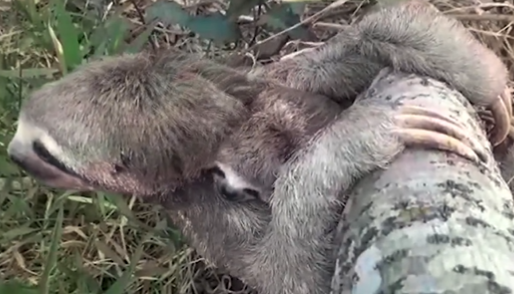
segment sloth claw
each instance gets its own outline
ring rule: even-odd
[[[496,146],[505,140],[509,133],[511,127],[512,107],[511,100],[510,91],[507,87],[504,92],[500,96],[489,108],[491,112],[494,119],[494,127],[491,133],[490,140],[492,145]]]
[[[466,132],[464,127],[456,121],[448,117],[446,117],[434,111],[414,106],[402,106],[401,113],[395,117],[398,122],[400,127],[395,132],[404,142],[408,146],[423,146],[452,152],[462,156],[475,162],[487,162],[488,158],[487,154]]]
[[[449,123],[463,127],[463,125],[458,121],[446,115],[443,115],[427,108],[413,105],[403,105],[401,110],[404,114],[406,113],[410,115],[418,115],[424,117],[430,117],[439,119],[445,121]]]
[[[510,91],[507,87],[504,92],[494,104],[487,109],[481,109],[477,111],[478,115],[485,124],[489,139],[493,147],[497,146],[501,143],[505,141],[506,137],[513,139],[514,137],[514,128],[512,118],[512,111],[513,113]]]
[[[509,117],[512,117],[513,113],[511,97],[511,92],[509,87],[506,87],[504,91],[500,97],[503,101],[507,108]]]

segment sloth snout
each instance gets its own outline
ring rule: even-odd
[[[231,201],[235,201],[239,199],[239,194],[237,190],[231,188],[224,184],[223,184],[219,186],[220,193],[228,200]]]
[[[54,173],[48,171],[44,164],[41,163],[37,155],[33,152],[32,148],[28,148],[27,145],[15,140],[14,140],[9,143],[7,150],[9,158],[17,165],[24,170],[36,178],[45,181],[52,179],[56,176]]]
[[[36,141],[29,144],[25,142],[21,142],[14,139],[10,143],[7,149],[8,155],[13,162],[37,180],[51,187],[66,189],[85,190],[91,190],[89,186],[81,179],[77,175],[67,171],[63,165],[59,163],[59,161],[51,156],[41,144]]]
[[[25,157],[27,156],[27,148],[20,142],[16,140],[12,140],[9,144],[7,150],[8,155],[11,160],[15,163],[18,164],[19,162],[23,162]]]

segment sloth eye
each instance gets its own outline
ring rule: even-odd
[[[32,148],[35,154],[42,160],[55,167],[64,172],[74,176],[79,177],[75,172],[70,169],[63,163],[51,154],[45,147],[42,143],[38,141],[34,141],[32,144]]]
[[[222,178],[225,178],[225,174],[218,166],[214,166],[214,167],[207,169],[208,173],[215,175]]]
[[[52,155],[50,153],[44,146],[41,142],[37,141],[34,141],[32,145],[33,151],[44,161],[62,170],[67,170],[67,169],[62,162],[61,162]]]
[[[256,190],[249,188],[244,188],[242,191],[248,195],[254,198],[259,199],[260,193]]]

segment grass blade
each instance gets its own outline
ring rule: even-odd
[[[127,47],[124,51],[124,52],[129,53],[135,53],[140,52],[143,47],[148,41],[149,36],[151,35],[154,29],[154,27],[157,22],[153,22],[153,23],[147,25],[147,28],[134,39]]]
[[[125,293],[125,290],[131,279],[135,269],[136,264],[140,259],[142,255],[144,247],[143,245],[145,241],[149,239],[152,233],[147,233],[138,247],[132,256],[129,267],[117,281],[105,292],[102,294],[121,294]]]
[[[67,68],[73,68],[81,64],[82,58],[78,36],[78,33],[72,20],[71,16],[65,9],[63,1],[53,1],[57,2],[55,6],[55,12],[57,21],[56,25],[56,29],[62,45],[63,52],[63,56],[66,62]]]
[[[55,74],[59,72],[59,70],[52,68],[33,68],[31,69],[23,69],[21,73],[23,78],[48,77],[52,77]],[[0,77],[11,78],[18,78],[20,74],[19,70],[0,70]]]
[[[57,259],[57,253],[61,239],[64,214],[62,203],[61,202],[60,206],[52,235],[52,241],[51,241],[48,255],[47,259],[45,263],[44,270],[41,280],[40,285],[40,294],[49,294],[50,288],[50,276],[53,270],[56,265]]]
[[[61,70],[61,72],[64,76],[67,72],[67,66],[66,61],[64,57],[63,47],[51,25],[49,23],[47,26],[48,32],[51,38],[55,53],[59,61],[59,66]]]

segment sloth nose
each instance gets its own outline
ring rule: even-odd
[[[232,189],[226,185],[220,185],[220,192],[227,200],[234,201],[238,199],[238,194],[236,190]]]
[[[14,163],[37,179],[47,180],[51,177],[51,173],[49,173],[39,165],[35,164],[35,158],[33,154],[24,149],[24,145],[12,140],[8,147],[8,155],[12,162]]]
[[[33,153],[26,147],[27,145],[13,139],[9,144],[7,150],[8,155],[12,162],[14,163],[27,172],[35,177],[44,179],[48,176],[43,170],[38,168],[37,169],[38,165],[33,164],[35,157]]]
[[[7,150],[8,155],[11,160],[16,163],[23,161],[26,156],[25,148],[24,144],[20,143],[19,141],[13,140],[9,143]]]

